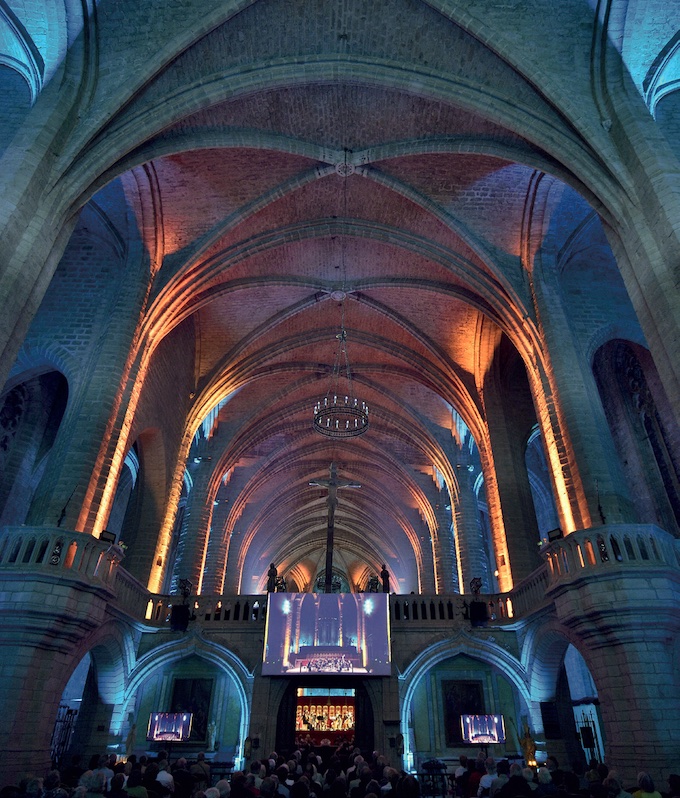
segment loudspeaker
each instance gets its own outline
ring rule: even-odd
[[[592,728],[589,726],[581,727],[580,728],[581,743],[583,747],[587,749],[591,749],[595,748],[595,744],[593,732]]]
[[[486,603],[482,601],[474,601],[470,601],[469,610],[470,619],[472,627],[484,625],[488,622],[488,611]]]
[[[190,605],[182,604],[180,605],[173,605],[171,608],[170,622],[171,630],[173,631],[186,632],[190,618]]]

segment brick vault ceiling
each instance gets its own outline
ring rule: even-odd
[[[228,95],[208,82],[209,76],[246,69],[269,47],[271,57],[288,58],[312,36],[313,21],[288,41],[283,30],[257,32],[257,3],[196,42],[171,61],[127,102],[112,122],[115,134],[108,177],[120,173],[148,251],[156,253],[157,272],[148,323],[158,342],[180,324],[190,328],[195,341],[194,411],[187,423],[192,432],[210,409],[224,400],[209,448],[216,476],[229,475],[227,488],[213,484],[214,496],[229,494],[228,528],[247,529],[242,546],[243,589],[257,588],[270,560],[310,580],[321,562],[325,524],[324,493],[307,483],[327,475],[330,462],[337,461],[342,477],[360,481],[363,489],[342,493],[337,519],[339,561],[352,581],[387,557],[395,574],[413,584],[413,559],[427,557],[433,508],[425,493],[438,471],[453,481],[457,411],[478,440],[485,428],[480,389],[502,340],[504,357],[520,363],[523,321],[532,314],[525,271],[530,253],[523,229],[538,177],[546,174],[551,193],[546,212],[565,241],[592,211],[590,190],[556,154],[558,148],[542,130],[551,127],[571,142],[575,132],[526,80],[478,42],[424,5],[434,37],[427,46],[413,37],[393,42],[402,64],[420,62],[435,71],[452,68],[459,78],[491,92],[495,80],[512,101],[531,105],[537,126],[523,128],[506,103],[475,108],[462,89],[445,100],[414,85],[382,86],[370,74],[310,80],[293,71],[273,88],[253,86]],[[361,439],[333,443],[311,430],[312,405],[326,391],[342,312],[345,320],[356,393],[371,404],[371,428]],[[358,53],[380,55],[376,30],[366,23],[346,34]],[[142,167],[153,189],[156,220],[151,226],[135,196]],[[454,67],[436,31],[459,49]],[[347,293],[343,308],[330,294],[341,287]],[[203,80],[207,88],[201,100],[190,93]],[[350,177],[339,176],[336,166],[350,164]],[[276,2],[282,15],[293,6]],[[184,86],[189,99],[178,101]]]

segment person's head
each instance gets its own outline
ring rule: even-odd
[[[669,789],[669,793],[671,798],[675,798],[676,796],[680,796],[680,775],[676,774],[670,774],[668,778]]]
[[[501,759],[497,764],[497,771],[499,775],[509,775],[510,771],[510,762],[506,759]]]
[[[163,760],[167,760],[169,755],[167,751],[163,750],[160,750],[157,754],[156,758],[159,763]]]
[[[58,770],[50,770],[44,780],[44,786],[43,784],[45,790],[52,790],[58,787],[61,781],[60,774]]]
[[[522,766],[517,763],[512,763],[509,767],[509,774],[511,777],[516,776],[522,776]]]
[[[366,787],[366,793],[374,793],[377,795],[381,795],[381,788],[379,783],[375,780],[370,780]]]
[[[27,780],[24,791],[26,795],[31,797],[29,798],[38,798],[42,795],[43,787],[43,780],[39,778],[32,777]]]
[[[276,775],[278,778],[280,783],[284,783],[289,775],[289,771],[287,765],[280,765],[276,771]]]
[[[261,798],[272,798],[277,790],[277,785],[273,777],[266,777],[262,782],[260,786],[260,792]]]
[[[215,787],[210,787],[205,790],[205,798],[220,798],[219,790]]]
[[[159,772],[160,771],[168,771],[169,769],[169,764],[166,758],[158,761]]]
[[[529,767],[522,768],[522,774],[525,779],[529,783],[533,783],[535,775],[533,769]]]
[[[186,758],[182,757],[181,757],[177,760],[176,764],[176,768],[182,770],[186,770],[188,765]]]
[[[655,791],[654,783],[651,777],[648,773],[644,772],[639,772],[637,780],[637,784],[639,789],[644,792],[651,793]]]
[[[537,772],[537,779],[539,784],[544,785],[550,784],[552,781],[552,777],[550,772],[547,767],[540,767]]]
[[[114,775],[111,781],[111,792],[118,792],[122,791],[125,783],[125,775],[122,773],[118,773]]]
[[[147,781],[151,781],[155,780],[159,772],[159,766],[157,762],[152,762],[147,765],[145,772],[145,777]]]
[[[203,752],[199,752],[197,756],[197,760],[198,762],[202,762],[205,761],[205,753]]]
[[[220,798],[228,798],[231,791],[231,787],[229,783],[226,779],[221,779],[215,784],[215,788],[219,791]]]
[[[484,765],[485,769],[488,774],[492,774],[496,773],[496,763],[494,757],[489,757],[485,760]]]

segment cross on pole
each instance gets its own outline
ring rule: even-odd
[[[336,463],[332,462],[329,469],[329,479],[320,479],[309,483],[309,485],[328,489],[327,503],[328,513],[327,539],[326,552],[325,576],[324,593],[332,593],[332,571],[334,540],[334,526],[335,510],[338,504],[337,493],[338,489],[343,488],[361,488],[360,484],[355,482],[338,479]]]

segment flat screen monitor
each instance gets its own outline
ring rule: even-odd
[[[504,743],[506,739],[505,733],[504,720],[503,715],[497,715],[465,714],[461,716],[461,729],[464,742],[475,744],[489,744]]]
[[[262,671],[262,675],[301,675],[308,676],[336,674],[345,676],[358,675],[390,676],[391,670],[388,594],[380,593],[351,594],[271,593],[268,598],[268,606]]]
[[[193,717],[192,713],[182,712],[154,712],[150,715],[147,734],[147,741],[181,742],[189,739],[191,732]]]

